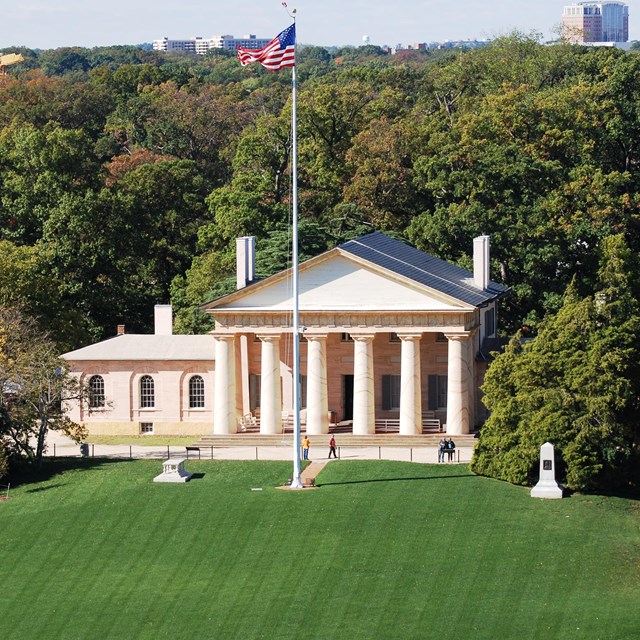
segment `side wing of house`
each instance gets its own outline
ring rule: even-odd
[[[213,422],[213,398],[214,378],[213,339],[209,336],[164,336],[127,334],[62,355],[69,363],[71,373],[89,388],[89,401],[86,405],[75,401],[67,401],[66,412],[71,419],[86,426],[90,435],[137,435],[142,434],[199,436],[211,431]]]

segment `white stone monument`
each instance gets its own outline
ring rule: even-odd
[[[540,455],[540,468],[539,481],[531,491],[531,497],[551,499],[559,499],[563,497],[562,489],[557,483],[555,479],[555,471],[554,448],[551,443],[547,442],[541,446]]]
[[[163,461],[163,472],[154,478],[154,482],[183,483],[188,481],[193,474],[188,472],[184,468],[185,458],[174,458]]]

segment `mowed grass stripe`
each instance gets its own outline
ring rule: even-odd
[[[318,491],[280,492],[273,487],[290,476],[290,463],[189,461],[189,469],[204,474],[186,485],[158,485],[151,481],[160,469],[156,461],[107,462],[74,461],[81,466],[17,488],[12,501],[0,505],[0,579],[12,585],[11,596],[0,603],[0,636],[27,638],[293,638],[302,635],[306,638],[634,638],[640,562],[637,503],[623,499],[576,496],[562,501],[533,501],[526,490],[471,475],[465,466],[377,462],[341,461],[328,465],[318,479]]]

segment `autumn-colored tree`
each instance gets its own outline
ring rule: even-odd
[[[0,456],[10,460],[15,457],[24,457],[39,464],[45,451],[47,433],[51,430],[59,431],[78,441],[86,435],[84,428],[72,422],[64,413],[63,404],[65,399],[74,398],[85,401],[88,397],[86,389],[73,377],[68,374],[65,362],[59,358],[57,346],[44,334],[39,331],[35,323],[16,308],[0,307]]]

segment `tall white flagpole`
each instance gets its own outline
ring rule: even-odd
[[[299,260],[298,249],[298,197],[297,174],[297,97],[296,93],[297,37],[294,49],[294,64],[292,68],[292,198],[293,202],[292,213],[293,217],[292,224],[293,299],[293,402],[294,424],[293,451],[293,474],[291,488],[302,488],[301,475],[300,446],[300,409],[301,405],[300,390],[300,337],[299,314],[299,281],[298,264]],[[290,15],[295,20],[295,8]]]

